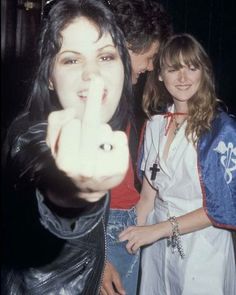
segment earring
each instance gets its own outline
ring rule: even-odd
[[[159,77],[159,81],[163,82],[163,79],[161,75],[159,75],[158,79]]]
[[[52,90],[53,92],[54,88],[53,84],[50,80],[49,83],[49,87],[48,85],[49,90]]]

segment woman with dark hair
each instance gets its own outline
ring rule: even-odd
[[[120,236],[121,241],[129,240],[126,247],[130,253],[135,252],[142,246],[147,245],[142,251],[142,273],[140,293],[149,295],[164,294],[178,295],[183,294],[212,294],[216,295],[229,294],[235,294],[236,290],[235,278],[236,274],[234,252],[231,234],[227,229],[236,229],[236,120],[221,109],[215,91],[212,67],[209,57],[199,42],[192,36],[188,34],[181,34],[170,37],[160,50],[155,70],[153,74],[153,79],[146,90],[144,101],[144,108],[150,118],[146,127],[144,147],[144,154],[141,167],[145,175],[143,182],[140,201],[137,206],[139,217],[149,225],[136,227],[131,227],[122,232]],[[150,112],[159,112],[155,115],[150,117]]]
[[[14,120],[8,131],[4,148],[4,160],[2,174],[4,186],[2,208],[3,249],[2,286],[2,294],[99,294],[105,256],[105,229],[109,199],[107,191],[121,182],[128,168],[128,149],[126,136],[123,130],[130,116],[128,99],[131,95],[130,63],[122,33],[117,26],[112,14],[99,0],[59,0],[50,2],[50,11],[46,5],[39,43],[39,63],[26,109]]]

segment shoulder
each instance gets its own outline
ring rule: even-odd
[[[28,118],[27,113],[24,113],[15,118],[11,123],[7,130],[6,136],[5,136],[3,144],[3,148],[2,151],[3,155],[7,155],[8,152],[13,143],[19,135],[20,134],[28,129],[29,124],[28,123]]]
[[[236,117],[232,114],[227,113],[223,111],[220,111],[216,116],[212,123],[213,129],[215,125],[219,128],[225,128],[227,126],[231,126],[232,128],[236,128]]]
[[[211,166],[215,163],[219,163],[219,161],[224,161],[224,159],[228,158],[228,165],[231,160],[234,162],[236,153],[236,122],[235,117],[228,114],[224,112],[219,112],[215,118],[212,123],[211,129],[203,134],[200,138],[198,144],[198,151],[200,163],[201,164],[206,167],[209,165]],[[236,171],[235,167],[234,169]]]
[[[22,131],[24,131],[28,129],[29,125],[28,113],[24,113],[20,115],[13,120],[8,129],[7,136],[9,137],[13,137],[13,138]]]
[[[220,111],[216,116],[212,122],[211,126],[211,130],[202,135],[200,139],[200,143],[204,144],[205,143],[210,143],[227,140],[227,141],[231,141],[236,143],[236,135],[235,137],[236,131],[236,117],[232,115],[222,111]]]
[[[150,120],[147,121],[146,129],[145,133],[145,137],[146,141],[151,142],[158,142],[159,140],[159,134],[162,133],[164,126],[163,128],[164,116],[162,115],[153,115]]]
[[[47,122],[32,121],[29,116],[29,113],[23,113],[14,120],[9,127],[7,133],[4,143],[4,147],[3,152],[6,156],[11,150],[11,155],[14,155],[20,151],[24,150],[26,146],[32,146],[32,144],[36,144],[46,138],[46,134],[47,126]]]
[[[155,115],[150,118],[151,119],[147,121],[147,127],[152,129],[153,128],[157,128],[155,127],[160,126],[160,124],[163,120],[164,116],[162,115],[158,115],[160,114],[156,115]]]
[[[164,127],[163,126],[164,122],[165,121],[163,113],[162,115],[158,114],[151,117],[150,120],[148,120],[146,127],[146,135],[151,135],[152,133],[155,138],[161,131]]]

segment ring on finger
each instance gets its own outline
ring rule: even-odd
[[[98,147],[106,152],[110,151],[114,148],[113,147],[111,144],[107,143],[104,143],[102,144]]]

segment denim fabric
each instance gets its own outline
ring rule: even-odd
[[[129,254],[125,246],[127,242],[120,242],[118,237],[121,232],[126,228],[133,225],[136,225],[136,213],[135,208],[126,210],[114,209],[110,209],[107,230],[107,240],[108,254],[107,259],[115,266],[121,277],[121,279],[127,295],[135,295],[137,291],[138,277],[139,266],[140,260],[140,254],[139,250],[136,254]]]

